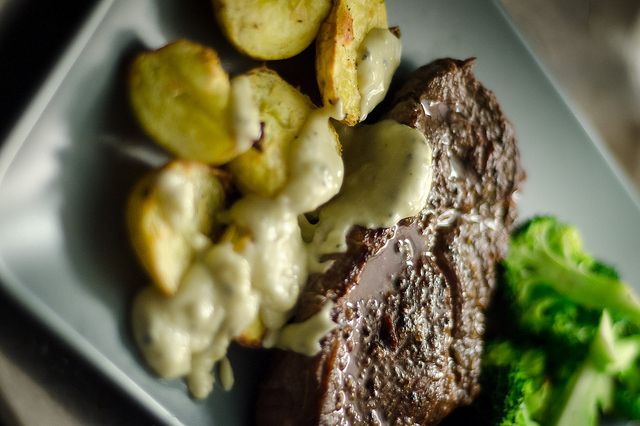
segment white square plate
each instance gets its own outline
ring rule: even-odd
[[[181,380],[159,380],[143,366],[129,335],[128,309],[134,291],[146,282],[130,250],[124,227],[124,206],[128,191],[149,162],[162,162],[162,155],[142,158],[139,153],[152,153],[128,108],[125,89],[126,69],[133,54],[144,48],[157,48],[177,38],[187,37],[216,48],[231,75],[257,64],[234,53],[218,32],[208,0],[105,0],[101,1],[8,138],[0,153],[0,283],[13,297],[125,391],[168,424],[251,424],[257,383],[266,364],[266,355],[233,348],[231,356],[238,383],[230,393],[217,389],[206,401],[191,401]],[[640,290],[640,203],[602,145],[582,125],[503,14],[499,6],[490,0],[387,0],[389,24],[401,26],[404,58],[399,73],[400,78],[419,66],[439,57],[476,58],[475,74],[484,85],[495,92],[507,116],[515,126],[528,179],[521,201],[521,218],[539,214],[555,214],[581,228],[588,248],[601,258],[617,266],[623,276],[636,290]]]

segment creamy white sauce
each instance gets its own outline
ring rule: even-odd
[[[233,372],[226,356],[229,343],[242,334],[258,318],[266,330],[265,346],[276,345],[310,355],[320,351],[320,340],[337,325],[329,317],[333,303],[327,303],[320,312],[302,323],[286,325],[300,293],[306,283],[310,265],[319,265],[320,255],[346,250],[346,234],[355,225],[373,228],[394,226],[400,219],[417,214],[425,205],[431,182],[431,151],[423,135],[418,131],[391,121],[341,131],[341,141],[344,148],[343,163],[329,118],[341,119],[344,115],[339,101],[333,109],[323,108],[311,114],[292,148],[290,181],[277,198],[267,199],[251,195],[241,198],[224,215],[225,223],[249,232],[248,242],[236,251],[230,242],[214,244],[205,236],[196,234],[192,237],[196,260],[184,275],[174,297],[166,297],[151,286],[139,293],[133,306],[133,327],[135,339],[149,365],[162,377],[186,377],[190,391],[196,398],[203,398],[211,392],[215,381],[212,372],[217,364],[221,383],[226,390],[233,385]],[[400,56],[399,42],[387,29],[375,29],[368,35],[361,49],[370,53],[358,64],[364,116],[368,114],[384,96]],[[172,226],[189,234],[195,220],[194,186],[186,179],[168,174],[160,184],[163,210]],[[232,115],[240,152],[249,148],[260,136],[259,113],[253,100],[248,78],[240,77],[233,80],[231,88]],[[306,224],[304,241],[301,228],[302,214],[319,209],[318,225]]]
[[[230,103],[232,114],[233,125],[236,141],[236,150],[237,154],[245,153],[254,143],[260,139],[262,131],[259,116],[260,114],[258,105],[254,100],[250,77],[245,75],[241,75],[231,79],[230,94]]]
[[[149,365],[161,376],[170,378],[187,376],[191,393],[197,397],[204,397],[212,390],[214,380],[211,371],[214,364],[225,356],[228,345],[252,322],[257,313],[259,300],[251,286],[251,272],[248,262],[227,243],[214,246],[192,265],[183,276],[180,286],[173,297],[166,297],[153,287],[149,287],[140,292],[135,299],[132,313],[134,337]]]
[[[288,325],[283,328],[278,338],[276,346],[281,349],[290,350],[310,356],[316,355],[321,349],[320,340],[338,326],[330,317],[334,303],[328,301],[318,313],[314,315],[305,321]]]
[[[134,336],[147,362],[162,377],[186,377],[190,391],[196,398],[204,398],[212,391],[214,383],[212,372],[217,362],[223,387],[232,386],[233,376],[229,363],[224,361],[228,345],[258,318],[267,331],[265,345],[275,344],[280,329],[287,321],[307,278],[307,256],[298,221],[299,215],[323,204],[339,191],[343,176],[343,166],[334,131],[329,121],[330,117],[342,114],[340,104],[335,108],[315,111],[309,117],[293,149],[292,179],[278,198],[266,199],[251,195],[238,200],[224,216],[227,223],[248,231],[250,239],[237,254],[230,243],[212,245],[206,236],[198,236],[194,229],[195,209],[193,184],[177,174],[167,174],[160,186],[163,210],[174,227],[193,237],[197,260],[185,274],[175,295],[169,299],[151,287],[140,292],[134,304],[133,315]],[[241,89],[244,83],[235,83]]]
[[[333,128],[329,121],[330,116],[340,115],[341,105],[331,109],[319,109],[310,114],[293,148],[291,179],[276,199],[266,199],[251,195],[245,196],[232,207],[228,215],[229,222],[249,231],[251,238],[241,254],[250,262],[252,273],[252,286],[260,296],[260,319],[267,330],[264,345],[269,346],[275,343],[273,337],[289,318],[290,314],[307,279],[307,257],[298,218],[301,214],[315,209],[337,194],[342,184],[344,169]]]
[[[328,120],[330,116],[336,115],[335,111],[323,108],[314,111],[309,115],[301,133],[294,143],[291,161],[291,176],[289,182],[280,196],[288,201],[293,210],[300,214],[314,210],[337,194],[342,184],[344,168],[341,156],[337,145],[333,127]]]
[[[169,169],[164,169],[159,174],[156,182],[156,186],[158,205],[169,227],[175,232],[182,235],[194,251],[202,251],[211,245],[211,241],[209,237],[203,234],[198,230],[196,218],[196,196],[194,183],[190,180],[183,173],[179,173]]]
[[[319,341],[335,326],[329,315],[332,304],[327,304],[320,313],[304,322],[285,326],[307,279],[309,264],[318,266],[321,254],[346,250],[346,234],[355,225],[373,228],[394,226],[400,219],[417,214],[426,203],[431,181],[431,151],[424,137],[419,131],[392,121],[340,130],[344,153],[344,169],[340,161],[326,113],[317,113],[310,121],[293,157],[298,163],[297,178],[275,199],[246,196],[235,203],[226,215],[226,222],[248,231],[250,238],[238,254],[229,242],[211,246],[201,251],[193,265],[187,270],[175,295],[170,299],[151,287],[142,291],[134,301],[133,324],[135,338],[150,366],[162,377],[186,377],[190,391],[196,398],[205,398],[214,386],[213,370],[217,362],[223,387],[228,388],[233,381],[233,374],[225,359],[228,345],[258,318],[266,329],[265,346],[275,345],[311,355],[320,351]],[[170,175],[163,184],[167,210],[177,216],[173,220],[184,224],[184,218],[190,215],[188,184]],[[336,196],[320,208],[318,225],[309,226],[309,244],[303,241],[299,218],[306,209],[315,210],[337,192]]]
[[[219,343],[212,346],[210,350],[205,351],[193,354],[191,369],[185,377],[189,391],[195,398],[203,399],[207,397],[212,391],[215,383],[215,379],[212,372],[214,367],[219,360],[222,360],[226,352],[225,345]],[[226,345],[228,348],[229,341]]]
[[[365,119],[370,112],[383,100],[387,92],[393,76],[400,63],[402,46],[400,40],[386,28],[374,28],[367,35],[359,47],[357,54],[356,66],[359,92],[361,97],[361,120]]]
[[[319,259],[324,254],[346,251],[346,235],[355,224],[369,228],[392,227],[401,219],[418,214],[425,205],[431,186],[432,166],[432,153],[424,135],[419,131],[391,120],[386,120],[373,125],[361,125],[354,128],[340,127],[340,138],[342,142],[345,167],[345,177],[340,193],[320,209],[319,218],[310,247],[310,261],[314,270],[320,266]]]
[[[165,169],[160,172],[156,184],[156,188],[159,205],[167,221],[171,227],[177,230],[195,227],[195,189],[193,184],[187,177],[180,173]]]
[[[297,218],[297,213],[289,208],[288,204],[278,199],[268,199],[250,195],[241,199],[231,208],[229,216],[232,223],[250,232],[251,238],[241,253],[248,261],[251,267],[252,287],[260,296],[260,318],[266,328],[272,330],[280,328],[288,319],[288,312],[294,305],[307,276],[305,251]]]
[[[228,391],[232,389],[235,381],[233,370],[230,362],[228,358],[226,356],[220,360],[219,365],[219,373],[220,381],[222,385],[224,390]]]

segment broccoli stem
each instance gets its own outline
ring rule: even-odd
[[[599,414],[601,409],[610,407],[613,396],[613,382],[611,378],[608,374],[599,371],[589,362],[584,362],[580,367],[572,376],[561,399],[560,410],[556,411],[548,423],[549,425],[564,426],[583,426],[596,425],[599,418]]]
[[[614,380],[609,370],[608,366],[615,362],[616,358],[615,348],[616,344],[614,332],[610,316],[606,310],[602,314],[597,334],[592,343],[585,359],[575,371],[562,390],[560,399],[561,403],[552,409],[549,424],[559,426],[596,425],[601,411],[607,411],[613,406],[614,390]]]
[[[613,314],[626,317],[634,323],[640,325],[640,302],[627,285],[617,280],[607,277],[590,273],[584,264],[574,265],[567,261],[566,257],[561,256],[548,249],[531,251],[526,246],[514,247],[518,252],[509,254],[509,259],[519,258],[524,260],[526,273],[534,273],[525,277],[529,282],[546,283],[561,295],[578,304],[591,309],[607,309]],[[541,246],[545,248],[544,241],[540,241]]]

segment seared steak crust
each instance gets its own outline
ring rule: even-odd
[[[393,106],[386,116],[418,129],[425,134],[433,149],[433,186],[426,206],[418,216],[404,220],[392,229],[371,230],[356,228],[348,236],[348,252],[338,255],[328,273],[311,277],[300,303],[296,319],[303,320],[318,311],[320,304],[328,299],[334,302],[333,317],[339,326],[323,340],[321,353],[313,358],[285,351],[277,353],[258,402],[257,420],[259,425],[304,425],[391,424],[395,425],[436,424],[457,406],[470,403],[479,390],[478,382],[485,310],[496,282],[496,266],[506,253],[508,234],[516,213],[514,196],[524,178],[512,126],[505,118],[493,94],[476,81],[471,71],[472,61],[443,59],[418,69],[396,96]]]

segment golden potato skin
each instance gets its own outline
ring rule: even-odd
[[[254,348],[259,348],[263,347],[263,342],[266,330],[259,316],[257,316],[254,322],[247,328],[243,332],[240,336],[235,339],[239,344],[245,347]]]
[[[341,99],[345,116],[342,121],[349,125],[355,125],[360,119],[360,94],[358,90],[358,79],[356,69],[356,60],[358,48],[370,30],[374,28],[387,28],[386,8],[383,0],[336,0],[329,15],[320,28],[316,42],[316,71],[318,83],[324,105],[334,105]]]
[[[181,158],[217,165],[225,163],[238,154],[229,104],[230,100],[230,86],[229,77],[222,67],[216,51],[189,40],[178,40],[158,50],[139,54],[132,64],[129,81],[129,94],[133,109],[144,130],[164,148]]]
[[[303,127],[307,117],[315,107],[309,98],[281,78],[275,71],[263,67],[250,70],[247,74],[250,78],[254,102],[259,106],[260,120],[263,125],[262,139],[246,152],[230,162],[229,170],[232,174],[239,189],[245,194],[250,193],[269,198],[276,196],[282,189],[288,181],[291,166],[289,158],[293,142]]]
[[[277,60],[289,58],[301,52],[313,42],[315,38],[320,25],[327,15],[331,6],[331,0],[213,0],[215,15],[223,32],[233,45],[242,53],[256,59],[265,60]]]
[[[173,295],[178,287],[183,274],[191,263],[196,252],[193,241],[200,236],[211,237],[220,225],[214,220],[214,216],[224,208],[226,201],[225,178],[220,171],[204,164],[175,159],[161,168],[153,171],[138,182],[130,195],[126,211],[126,220],[131,243],[139,260],[152,279],[153,283],[166,295]],[[193,190],[188,201],[193,203],[193,215],[187,223],[177,227],[167,214],[159,182],[168,173],[174,173],[190,184]]]

